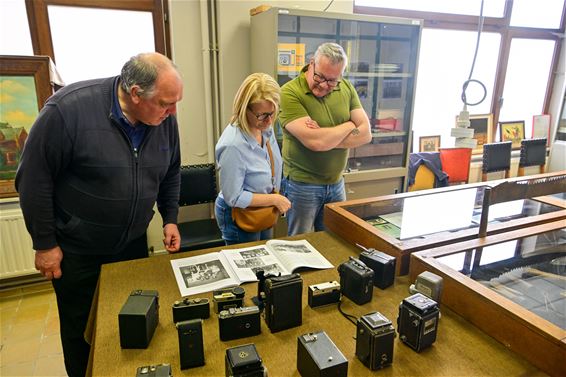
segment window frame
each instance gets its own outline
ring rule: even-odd
[[[566,19],[566,1],[563,6],[560,24],[560,28],[554,29],[523,27],[510,26],[513,0],[506,0],[503,18],[485,17],[482,31],[498,33],[501,35],[501,43],[497,62],[495,82],[490,110],[493,115],[493,123],[490,131],[492,138],[499,120],[500,110],[511,46],[511,41],[516,38],[553,40],[555,45],[542,112],[549,113],[552,91],[557,73],[562,42],[561,35],[564,35]],[[428,28],[470,31],[477,31],[480,16],[475,16],[430,12],[402,10],[403,9],[382,8],[356,5],[354,0],[354,14],[373,15],[420,19],[424,20],[423,28]]]
[[[168,4],[167,0],[138,0],[134,1],[124,0],[25,0],[31,39],[34,54],[50,56],[53,61],[56,62],[53,45],[48,12],[48,6],[51,5],[105,9],[139,11],[151,12],[152,16],[154,31],[154,40],[156,52],[161,53],[171,58],[170,35],[168,20]]]

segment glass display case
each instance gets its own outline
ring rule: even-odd
[[[479,225],[481,217],[484,189],[489,186],[486,182],[438,189],[328,204],[325,211],[325,227],[353,243],[358,243],[366,247],[372,247],[396,257],[398,273],[405,274],[409,271],[409,253],[478,237]],[[551,195],[543,197],[522,199],[490,205],[487,232],[492,234],[566,218],[566,202],[562,196]],[[560,173],[548,173],[536,177],[560,177]],[[521,177],[512,181],[528,181],[530,177]],[[492,181],[489,185],[494,185],[502,181]]]
[[[351,150],[345,172],[348,193],[350,199],[355,190],[356,182],[380,180],[384,187],[373,184],[372,195],[378,195],[403,191],[406,177],[411,130],[411,119],[415,90],[417,63],[422,21],[387,17],[378,17],[298,10],[294,9],[272,8],[251,17],[252,72],[267,72],[276,77],[280,85],[296,77],[313,56],[318,46],[325,42],[339,43],[347,53],[349,60],[344,75],[355,87],[371,124],[373,138],[370,143]],[[281,141],[281,128],[276,124],[276,130]],[[361,176],[355,176],[360,172],[367,172]]]
[[[450,308],[543,370],[552,375],[565,376],[566,334],[566,222],[562,220],[452,245],[411,254],[410,279],[414,278],[423,271],[430,271],[443,277],[444,285],[441,301],[442,305]]]

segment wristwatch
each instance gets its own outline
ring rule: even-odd
[[[359,134],[360,132],[360,131],[357,127],[355,128],[351,131],[351,135],[355,135],[354,136]]]

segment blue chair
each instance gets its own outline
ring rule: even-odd
[[[488,173],[503,171],[505,172],[505,178],[510,178],[511,157],[512,141],[506,141],[508,142],[489,143],[483,145],[483,154],[482,177],[482,181],[486,182]]]
[[[539,172],[540,174],[544,173],[546,161],[546,150],[547,138],[536,138],[534,139],[523,139],[521,142],[520,158],[518,170],[518,176],[525,176],[525,167],[535,166],[539,166]]]

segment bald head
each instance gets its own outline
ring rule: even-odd
[[[150,97],[154,94],[156,82],[160,76],[164,75],[168,76],[172,75],[180,80],[180,75],[174,63],[167,57],[159,53],[152,52],[150,53],[141,53],[131,58],[123,67],[121,73],[121,87],[127,93],[131,92],[132,86],[138,86],[137,94],[146,98]]]

